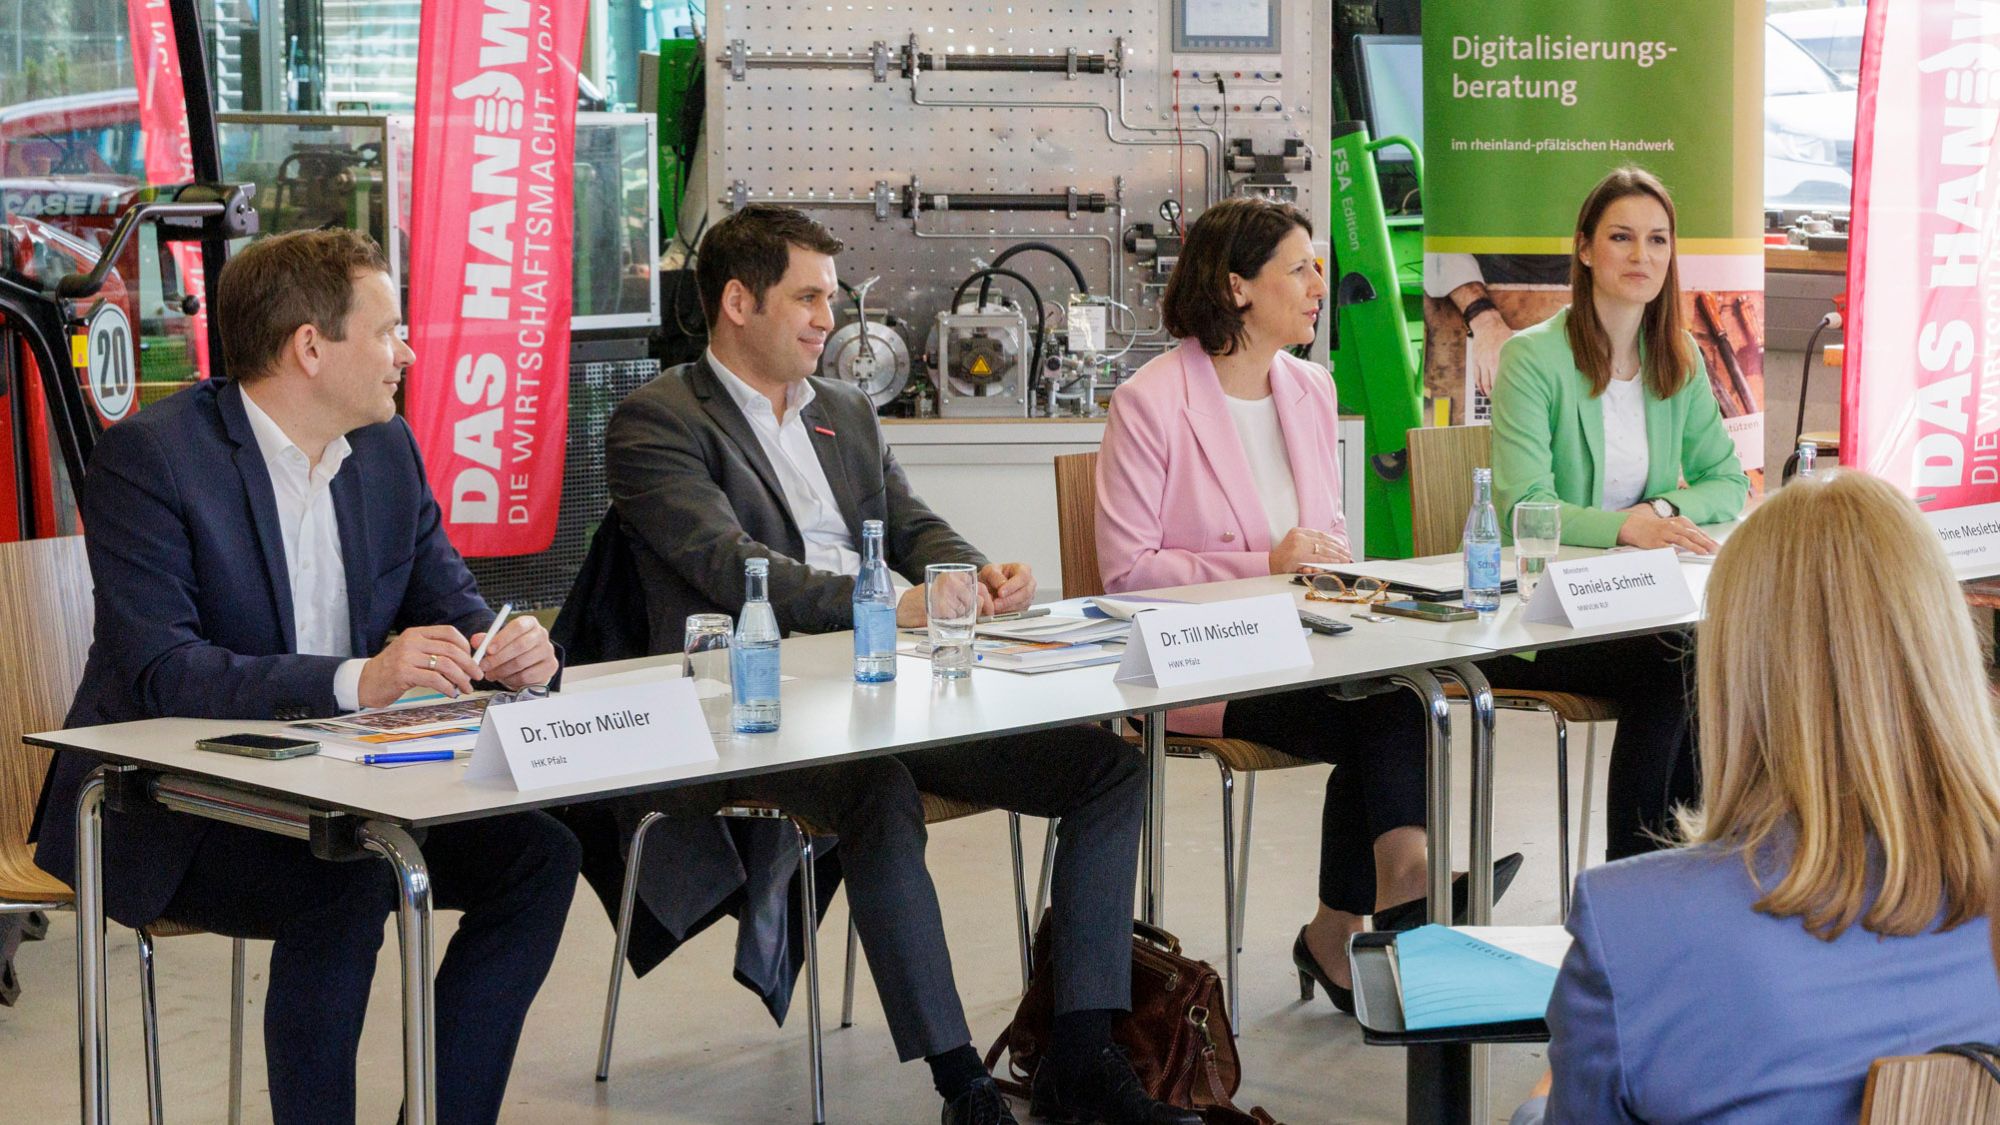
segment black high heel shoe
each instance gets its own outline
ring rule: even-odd
[[[1401,931],[1417,928],[1427,921],[1427,898],[1419,898],[1375,912],[1372,919],[1373,929],[1378,932]],[[1495,861],[1493,879],[1493,902],[1498,903],[1522,865],[1522,853],[1512,853]],[[1465,925],[1469,910],[1469,886],[1467,874],[1455,875],[1452,886],[1453,925]]]
[[[1350,1015],[1355,1013],[1353,989],[1335,984],[1324,971],[1306,944],[1306,927],[1301,927],[1292,952],[1300,983],[1301,1003],[1312,1000],[1315,981],[1325,991],[1329,999],[1340,1012]]]

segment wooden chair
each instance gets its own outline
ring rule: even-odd
[[[1209,759],[1216,764],[1221,778],[1225,924],[1225,977],[1232,1030],[1241,1026],[1238,1016],[1238,961],[1243,939],[1256,778],[1261,771],[1320,765],[1250,740],[1182,735],[1169,732],[1166,749],[1168,757]],[[1104,594],[1095,541],[1097,452],[1057,455],[1054,461],[1063,591],[1066,598]],[[1244,774],[1243,829],[1240,842],[1233,839],[1235,774]]]
[[[11,670],[0,686],[0,790],[0,914],[74,909],[73,890],[34,865],[27,836],[51,752],[22,742],[24,734],[59,728],[80,678],[93,633],[92,587],[81,536],[0,544],[0,665]],[[154,938],[200,932],[163,920],[137,931],[149,1117],[157,1125],[163,1118],[161,1071],[154,965]],[[245,945],[241,939],[233,941],[229,1121],[241,1120]]]
[[[1484,425],[1414,428],[1407,432],[1412,501],[1413,547],[1417,557],[1452,553],[1460,549],[1464,521],[1472,499],[1471,470],[1491,464],[1491,427]],[[1568,917],[1573,879],[1569,841],[1568,726],[1573,723],[1586,725],[1583,792],[1575,867],[1583,866],[1588,855],[1596,749],[1596,724],[1618,718],[1616,704],[1603,698],[1572,693],[1518,689],[1494,689],[1495,708],[1549,714],[1555,725],[1557,763],[1560,906],[1562,918]],[[1452,684],[1446,693],[1462,699],[1463,690]]]
[[[616,926],[616,939],[600,1043],[597,1081],[607,1081],[639,874],[647,834],[665,815],[654,811],[641,819],[630,847]],[[823,1037],[817,925],[805,925],[808,1069],[813,1125],[825,1125],[825,1102]],[[735,802],[718,810],[716,816],[737,819],[788,819],[796,833],[801,857],[800,901],[808,919],[817,908],[814,838],[836,834],[767,802]],[[1027,985],[1032,969],[1019,814],[1009,812],[1023,988]],[[989,807],[924,793],[919,794],[927,826],[991,811]],[[841,1028],[852,1027],[858,937],[851,909],[846,941],[846,959]]]
[[[1963,1055],[1937,1053],[1881,1058],[1870,1064],[1859,1125],[2000,1125],[2000,1082],[1980,1063]]]

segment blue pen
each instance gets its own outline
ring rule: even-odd
[[[393,752],[386,753],[364,754],[358,759],[362,764],[375,765],[383,765],[453,760],[459,756],[459,752],[448,750]]]

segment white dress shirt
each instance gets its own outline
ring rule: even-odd
[[[1227,407],[1245,454],[1266,518],[1273,548],[1298,524],[1299,510],[1296,487],[1274,396],[1251,400],[1224,395]]]
[[[786,506],[805,541],[805,563],[816,569],[852,576],[859,573],[860,557],[852,530],[847,525],[813,445],[810,430],[801,413],[817,396],[809,381],[801,380],[789,386],[784,420],[779,422],[768,399],[727,368],[709,351],[705,357],[728,393],[748,420],[761,448],[776,473]]]
[[[1612,379],[1601,397],[1605,450],[1605,474],[1602,493],[1602,508],[1615,511],[1631,507],[1643,499],[1649,467],[1649,446],[1645,415],[1646,390],[1642,376],[1624,380]]]
[[[241,398],[273,487],[294,614],[295,650],[300,655],[353,656],[348,594],[338,522],[329,488],[352,448],[344,436],[327,445],[316,468],[270,416],[257,405],[248,389]],[[338,667],[332,686],[337,705],[345,711],[359,708],[358,686],[365,659],[352,657]]]

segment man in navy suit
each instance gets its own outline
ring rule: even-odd
[[[104,433],[79,493],[97,607],[94,642],[66,724],[90,725],[165,716],[295,720],[388,704],[413,687],[458,695],[483,679],[514,688],[548,682],[559,666],[545,630],[530,617],[505,627],[479,664],[471,656],[493,614],[445,533],[409,427],[394,411],[394,393],[415,357],[399,335],[399,300],[379,247],[360,233],[329,230],[278,235],[247,247],[222,273],[214,305],[233,382],[206,382],[165,399]],[[273,940],[264,1032],[275,1121],[352,1121],[356,1050],[384,926],[398,896],[387,864],[316,860],[304,842],[146,806],[104,813],[106,912],[128,926],[168,919],[224,935]],[[574,891],[579,855],[572,835],[538,811],[431,829],[422,844],[436,905],[465,912],[435,979],[439,1118],[449,1123],[496,1119],[525,1014],[551,962]],[[95,763],[66,752],[55,757],[45,782],[37,864],[73,883],[75,794]]]

